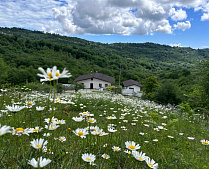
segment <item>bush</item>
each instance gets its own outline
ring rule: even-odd
[[[176,105],[180,103],[181,101],[179,90],[173,83],[169,82],[165,83],[158,88],[154,95],[154,100],[155,100],[163,104],[167,104],[169,103],[173,105]]]

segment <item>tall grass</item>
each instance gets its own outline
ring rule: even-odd
[[[173,110],[149,101],[144,101],[138,98],[132,98],[106,92],[79,91],[78,93],[66,93],[58,95],[41,94],[34,91],[22,92],[8,90],[0,94],[0,105],[1,115],[0,120],[1,126],[7,125],[15,128],[32,129],[39,126],[40,132],[32,132],[27,135],[23,134],[19,136],[8,133],[0,136],[0,168],[34,168],[27,162],[33,158],[44,157],[53,161],[44,168],[105,168],[149,168],[145,161],[140,162],[134,158],[132,154],[128,154],[123,151],[127,150],[125,143],[127,141],[133,141],[141,146],[140,150],[147,155],[150,159],[154,159],[161,169],[176,168],[182,169],[189,168],[209,168],[208,158],[209,154],[209,146],[203,145],[200,141],[203,139],[209,140],[209,126],[202,116],[196,115],[189,116],[185,113],[179,113],[178,110]],[[73,131],[79,128],[91,127],[92,126],[97,126],[108,134],[103,136],[96,135],[92,135],[89,128],[89,134],[84,138],[77,136]],[[43,138],[48,141],[47,147],[39,150],[33,148],[30,144],[31,140],[39,138]],[[80,122],[76,122],[71,118],[80,116],[79,113],[88,112],[94,115],[93,118],[96,119],[96,123],[88,123],[88,117]],[[45,129],[50,125],[44,121],[48,118],[51,119],[53,117],[59,120],[65,120],[65,124],[56,124],[60,126],[54,130]],[[97,156],[94,165],[90,165],[81,158],[83,153],[91,153]],[[5,105],[17,104],[21,106],[27,106],[22,110],[15,113],[6,110]],[[110,123],[117,131],[111,133],[107,130]],[[111,147],[116,146],[121,147],[121,151],[115,152]],[[105,153],[111,157],[107,160],[101,157]],[[59,137],[65,137],[66,141],[60,142]],[[35,110],[40,106],[45,108],[41,111]],[[116,119],[107,119],[108,116],[116,116]],[[32,107],[27,105],[28,101],[32,103]],[[49,136],[43,136],[44,133],[50,133]],[[194,137],[193,140],[187,138]]]

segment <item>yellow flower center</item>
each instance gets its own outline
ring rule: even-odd
[[[148,165],[153,168],[153,164],[149,163]]]
[[[103,157],[106,159],[109,157],[105,156]]]
[[[62,121],[58,121],[56,122],[60,124],[61,122]]]
[[[111,117],[108,119],[113,119],[113,117]]]
[[[56,76],[58,77],[60,75],[57,71]]]
[[[119,151],[119,149],[115,148],[114,151]]]
[[[51,79],[52,77],[52,72],[51,72],[47,74]]]
[[[65,139],[61,138],[60,141],[63,141]]]
[[[56,103],[57,102],[61,99],[55,99]]]
[[[88,121],[91,123],[94,121],[91,119]]]
[[[140,157],[137,158],[141,161],[144,160]]]
[[[30,102],[26,103],[30,106],[32,106],[32,102]]]
[[[83,132],[78,132],[77,134],[80,136],[84,135]]]
[[[38,129],[34,129],[33,132],[38,132],[40,130]]]
[[[3,133],[0,133],[0,137],[2,134]]]
[[[132,145],[128,146],[128,147],[133,150],[134,148],[135,150],[135,146]]]
[[[204,141],[203,140],[203,144],[208,144],[208,142]]]
[[[41,147],[41,145],[36,145],[36,147]]]
[[[71,130],[71,128],[68,128],[68,130]]]
[[[50,149],[46,150],[50,152],[51,150]]]
[[[53,129],[53,127],[49,127],[52,129]]]
[[[91,159],[90,158],[86,158],[86,160],[91,161]]]
[[[19,130],[20,131],[24,132],[24,129],[22,128],[18,128],[15,130],[16,134]]]

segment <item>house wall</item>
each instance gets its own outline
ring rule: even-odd
[[[104,87],[105,89],[105,85],[111,86],[111,83],[110,82],[106,82],[95,78],[91,79],[88,79],[80,81],[77,82],[79,83],[83,83],[84,84],[84,88],[89,89],[90,87],[90,83],[93,83],[93,88],[95,89],[99,89],[100,88],[99,84],[101,84],[103,89]]]
[[[141,90],[142,89],[138,86],[133,85],[131,86],[126,87],[126,89],[133,89],[134,92],[137,92]]]

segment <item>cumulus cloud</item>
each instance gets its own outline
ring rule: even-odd
[[[176,22],[178,23],[174,25],[175,30],[176,29],[179,29],[185,31],[185,30],[190,28],[191,26],[191,25],[190,21],[186,21],[184,22]]]
[[[169,13],[171,15],[171,19],[174,21],[178,21],[186,19],[187,17],[186,11],[185,11],[181,9],[177,10],[174,8],[172,8]]]
[[[201,17],[201,21],[204,21],[209,20],[209,13],[204,13]]]
[[[202,21],[209,20],[209,2],[206,0],[175,0],[177,1],[164,0],[108,0],[31,0],[29,4],[24,0],[0,0],[0,26],[33,28],[38,30],[42,30],[47,32],[63,34],[109,34],[132,35],[136,34],[141,35],[153,34],[156,32],[172,34],[175,29],[185,30],[191,27],[190,21],[183,22],[179,22],[187,19],[187,13],[184,9],[193,8],[195,11],[200,10],[204,12],[201,18]],[[177,22],[172,26],[169,22]]]
[[[145,1],[141,0],[126,0],[122,1],[116,0],[90,0],[86,1],[78,0],[74,4],[70,10],[69,7],[61,7],[64,9],[54,8],[53,13],[55,18],[61,25],[64,31],[69,33],[82,34],[86,33],[89,34],[114,34],[129,35],[133,34],[146,35],[152,32],[172,33],[170,23],[164,18],[169,9],[167,6],[162,6],[152,0]]]

